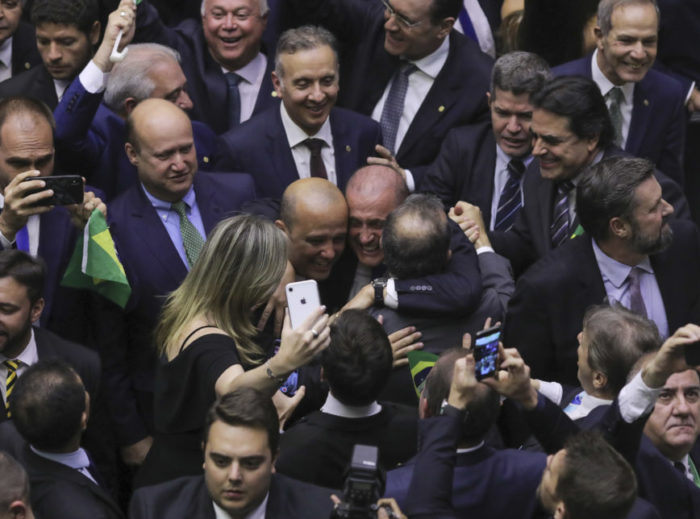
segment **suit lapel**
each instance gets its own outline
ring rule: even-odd
[[[205,230],[207,236],[218,222],[222,219],[222,209],[216,199],[215,194],[211,189],[205,178],[202,178],[202,171],[195,175],[194,184],[195,194],[197,203]]]
[[[636,84],[634,90],[632,115],[630,123],[628,136],[624,150],[636,156],[641,150],[642,139],[647,129],[648,125],[653,123],[649,119],[651,112],[651,100],[647,92],[646,84],[643,80]]]
[[[337,112],[335,109],[331,111],[330,117],[331,131],[333,139],[336,173],[336,184],[342,191],[353,172],[357,162],[353,160],[347,160],[352,157],[353,151],[357,154],[357,150],[352,150],[350,134],[342,119],[336,116]]]
[[[299,174],[290,148],[289,143],[281,118],[280,110],[276,108],[272,108],[272,117],[268,119],[267,132],[268,144],[268,148],[271,152],[270,156],[273,163],[273,168],[272,173],[276,178],[278,185],[282,186],[286,186],[299,179]]]

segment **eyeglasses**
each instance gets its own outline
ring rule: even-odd
[[[389,4],[388,0],[381,0],[384,6],[386,11],[389,15],[389,17],[394,17],[397,23],[407,29],[413,28],[417,26],[423,22],[423,20],[413,21],[409,20],[403,15],[399,13]]]

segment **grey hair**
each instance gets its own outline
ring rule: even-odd
[[[530,52],[520,51],[515,51],[503,55],[496,60],[492,71],[490,91],[493,96],[496,88],[503,91],[508,91],[516,95],[525,93],[530,95],[540,90],[545,83],[551,78],[551,70],[546,61],[538,55]]]
[[[284,77],[284,71],[280,57],[281,54],[294,54],[301,50],[311,50],[326,45],[332,49],[335,56],[337,70],[338,62],[337,39],[332,33],[323,27],[310,25],[303,26],[285,31],[280,37],[277,44],[275,56],[275,73],[280,78]]]
[[[660,18],[660,12],[656,0],[601,0],[598,6],[597,21],[603,35],[607,35],[612,30],[612,15],[615,9],[621,7],[628,5],[653,5],[656,11],[657,17],[657,25]]]
[[[263,16],[267,14],[269,10],[268,1],[266,0],[258,0],[260,15],[261,16]],[[207,0],[202,0],[201,4],[201,8],[200,11],[202,16],[204,16],[206,11],[205,8],[205,4]]]
[[[118,113],[124,115],[124,103],[127,98],[133,97],[139,102],[150,97],[155,87],[155,82],[148,76],[152,66],[167,60],[174,60],[179,64],[180,56],[178,52],[169,47],[154,43],[131,44],[124,60],[115,65],[108,79],[104,96],[104,102],[109,108]]]

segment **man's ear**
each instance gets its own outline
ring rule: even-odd
[[[271,77],[272,83],[278,98],[282,99],[282,94],[283,86],[281,80],[281,78],[277,75],[275,71],[271,71]]]
[[[619,217],[612,217],[609,223],[609,230],[616,238],[621,239],[627,239],[631,234],[631,228],[630,224],[623,219]]]
[[[9,511],[9,517],[16,519],[23,519],[28,517],[28,507],[22,500],[16,500],[11,502],[8,509]]]
[[[419,400],[419,417],[422,418],[426,418],[430,417],[427,399],[421,396]]]
[[[446,262],[449,262],[451,260],[452,256],[452,250],[450,249],[448,249],[447,254],[447,258]]]
[[[96,20],[93,24],[88,34],[88,38],[91,46],[95,47],[99,42],[100,40],[101,26],[100,22]]]
[[[43,310],[45,306],[45,301],[43,296],[35,301],[30,310],[30,318],[32,323],[38,322],[42,314]]]
[[[566,512],[565,505],[563,501],[559,501],[556,506],[555,511],[553,517],[553,519],[565,519],[566,517]]]
[[[602,389],[606,387],[608,381],[607,376],[603,373],[599,371],[592,371],[593,379],[593,384],[596,389]]]
[[[279,219],[276,219],[274,223],[275,225],[289,236],[289,230],[283,221]]]
[[[128,116],[134,109],[138,103],[138,101],[133,97],[127,97],[124,101],[123,106],[124,109],[124,113]]]
[[[125,151],[129,161],[133,166],[138,167],[139,161],[138,153],[132,144],[126,141],[125,146]]]
[[[276,469],[275,465],[279,455],[279,450],[278,448],[274,454],[273,453],[272,460],[272,466],[271,471],[272,473],[276,473]]]
[[[440,23],[440,30],[438,34],[438,38],[442,40],[449,35],[453,27],[456,20],[451,17],[443,19]]]

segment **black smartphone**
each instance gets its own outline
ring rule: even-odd
[[[23,181],[38,180],[43,180],[45,183],[45,188],[28,191],[25,196],[45,190],[52,189],[54,194],[50,197],[37,202],[36,206],[65,205],[79,204],[83,203],[84,189],[82,178],[80,175],[57,175],[53,176],[30,177]]]
[[[685,345],[684,349],[686,364],[692,367],[700,365],[700,340],[692,343]]]
[[[501,338],[501,326],[497,325],[490,328],[476,332],[473,351],[475,360],[475,373],[477,381],[492,376],[496,373],[498,357],[498,345]]]

